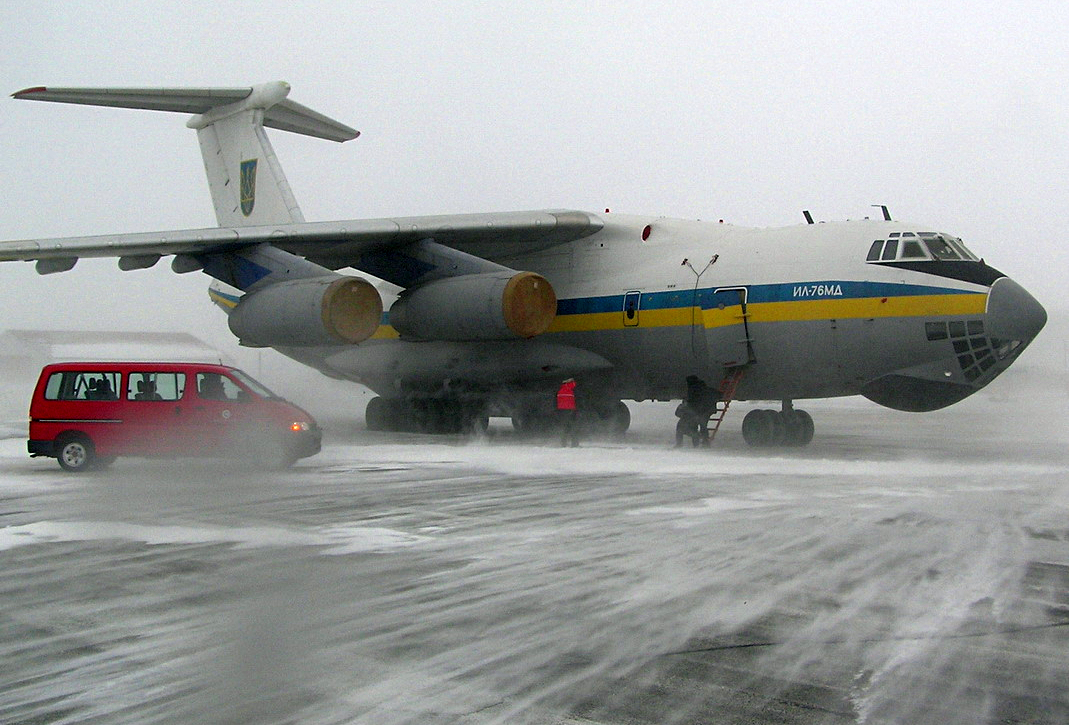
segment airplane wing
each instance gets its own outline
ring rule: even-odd
[[[45,273],[69,270],[81,257],[120,257],[120,267],[131,269],[146,265],[164,255],[217,253],[266,242],[331,269],[358,266],[361,254],[399,248],[419,241],[428,240],[491,261],[533,252],[586,237],[600,230],[604,223],[588,212],[565,210],[534,211],[371,219],[245,227],[224,227],[97,236],[0,241],[0,261],[38,260],[38,271]]]

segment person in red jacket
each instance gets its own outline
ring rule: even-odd
[[[570,443],[571,447],[578,447],[578,412],[575,392],[576,382],[573,378],[569,378],[562,383],[557,392],[556,405],[562,428],[561,447],[565,447]]]

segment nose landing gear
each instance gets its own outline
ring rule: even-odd
[[[789,401],[784,401],[783,409],[779,411],[764,409],[751,410],[744,418],[742,428],[743,437],[747,444],[757,447],[786,446],[800,447],[810,443],[814,434],[814,423],[812,418],[805,410],[795,410]]]

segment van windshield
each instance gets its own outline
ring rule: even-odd
[[[257,395],[261,397],[270,399],[279,397],[263,385],[242,371],[235,369],[231,369],[230,374]]]

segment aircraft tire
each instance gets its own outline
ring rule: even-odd
[[[56,443],[57,459],[59,464],[65,471],[79,473],[93,469],[96,459],[95,450],[90,439],[84,435],[75,433],[63,435]]]
[[[777,411],[765,409],[750,410],[743,420],[742,430],[744,439],[748,445],[755,447],[769,447],[783,444],[786,430],[782,417]]]
[[[610,400],[601,401],[592,409],[596,416],[596,420],[589,421],[593,431],[598,435],[616,438],[622,438],[630,427],[631,417],[630,410],[622,400]]]
[[[390,429],[391,407],[387,401],[380,397],[375,397],[368,401],[365,411],[365,420],[366,428],[370,431],[384,431]]]
[[[750,410],[743,419],[742,428],[742,432],[745,442],[752,447],[758,447],[767,445],[766,427],[764,423],[763,410]]]
[[[808,445],[812,440],[815,429],[812,417],[805,410],[787,410],[780,414],[783,420],[786,445],[799,447]]]
[[[779,411],[771,410],[764,411],[768,426],[770,430],[769,437],[769,442],[765,445],[774,446],[779,446],[785,444],[786,432],[785,420]]]
[[[475,437],[486,435],[489,427],[489,416],[484,410],[478,410],[464,417],[464,432]]]

